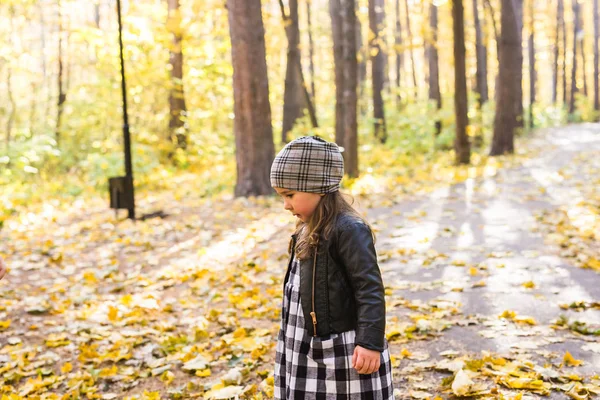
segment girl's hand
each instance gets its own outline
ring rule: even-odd
[[[364,348],[358,345],[355,348],[352,361],[352,367],[360,374],[370,374],[374,372],[379,370],[380,366],[380,352]]]
[[[1,257],[0,258],[0,280],[4,277],[7,271],[7,269],[6,265]]]

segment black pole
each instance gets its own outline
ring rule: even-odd
[[[117,0],[118,22],[121,74],[121,84],[123,104],[123,125],[124,147],[125,168],[127,181],[130,186],[129,188],[131,195],[131,199],[130,208],[128,208],[128,218],[135,219],[135,206],[133,180],[133,172],[131,154],[131,141],[128,121],[126,88],[125,71],[123,52],[122,29],[121,6],[121,1]]]

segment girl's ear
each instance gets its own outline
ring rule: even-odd
[[[324,197],[326,195],[324,194],[320,194],[319,193],[320,197]]]

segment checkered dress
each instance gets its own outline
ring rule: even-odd
[[[360,399],[393,400],[392,372],[387,340],[384,344],[385,348],[381,355],[380,369],[369,375],[360,374],[351,366],[355,345],[355,330],[349,331],[339,334],[333,333],[326,337],[313,337],[305,330],[303,313],[300,300],[299,260],[293,259],[289,279],[285,286],[282,311],[282,318],[276,351],[274,399],[331,400],[356,400]]]

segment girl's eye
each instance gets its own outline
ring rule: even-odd
[[[293,194],[290,194],[286,195],[286,197],[291,198],[293,197]]]

